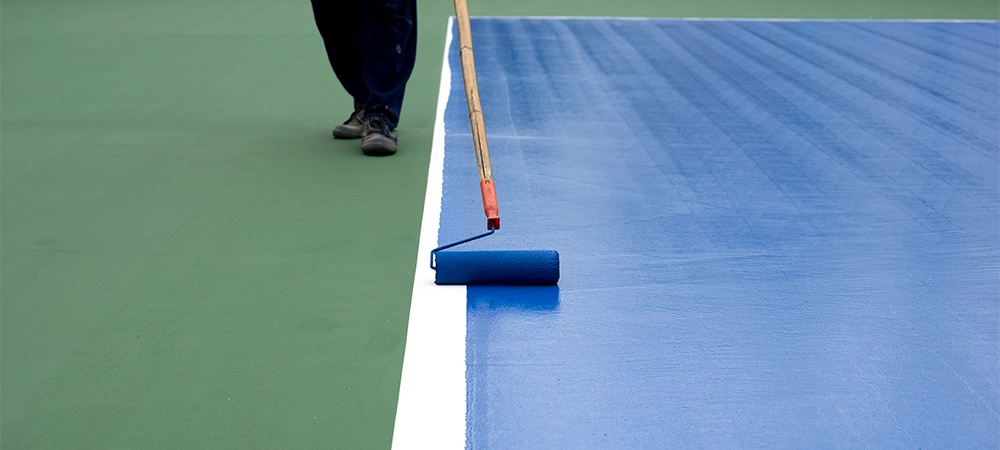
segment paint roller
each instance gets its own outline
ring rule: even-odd
[[[459,245],[492,235],[500,228],[499,212],[480,102],[476,77],[469,20],[466,0],[454,0],[459,34],[460,54],[464,84],[479,174],[484,211],[487,217],[487,232],[436,248],[431,253],[431,266],[436,272],[435,283],[451,285],[555,285],[559,278],[559,257],[556,251],[546,250],[468,251],[447,250]]]

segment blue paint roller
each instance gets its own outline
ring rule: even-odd
[[[544,286],[557,284],[559,277],[559,254],[552,250],[471,251],[441,251],[474,240],[491,235],[497,230],[493,229],[485,233],[434,249],[431,253],[431,267],[436,270],[435,283],[441,285],[535,285]]]
[[[559,257],[557,251],[547,250],[481,251],[444,251],[459,245],[494,234],[500,227],[499,211],[489,155],[483,116],[480,105],[466,0],[454,0],[458,27],[463,78],[479,172],[484,211],[487,217],[487,232],[476,236],[436,248],[431,253],[431,266],[436,272],[435,283],[453,285],[555,285],[559,278]]]

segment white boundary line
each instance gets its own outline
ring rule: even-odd
[[[638,21],[649,20],[701,21],[757,22],[902,22],[925,23],[1000,23],[1000,20],[951,19],[872,19],[856,18],[840,19],[818,18],[731,18],[671,17],[640,17],[588,16],[469,16],[478,19],[514,19],[545,20],[634,20]]]
[[[444,157],[444,114],[451,88],[451,75],[448,53],[453,37],[452,30],[453,18],[449,18],[447,31],[424,206],[399,393],[392,444],[393,450],[422,449],[464,449],[466,433],[466,380],[465,376],[466,326],[466,286],[438,286],[434,284],[434,272],[429,266],[430,251],[437,246],[441,207]]]

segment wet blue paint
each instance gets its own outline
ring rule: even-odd
[[[468,288],[468,447],[498,449],[569,448],[885,448],[1000,448],[1000,56],[998,23],[812,22],[730,22],[474,19],[472,23],[483,105],[504,229],[468,247],[481,250],[550,249],[560,251],[562,276],[558,288]],[[440,243],[451,242],[485,230],[456,45],[451,53],[452,91],[446,115],[446,155]]]

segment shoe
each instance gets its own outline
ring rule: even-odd
[[[370,117],[363,120],[364,129],[361,148],[364,154],[370,156],[386,156],[394,154],[397,150],[397,141],[396,137],[392,135],[388,125],[381,117]]]
[[[360,105],[344,123],[335,127],[332,133],[335,138],[342,139],[355,139],[363,137],[364,127],[362,122],[362,118],[365,109],[364,105]]]

